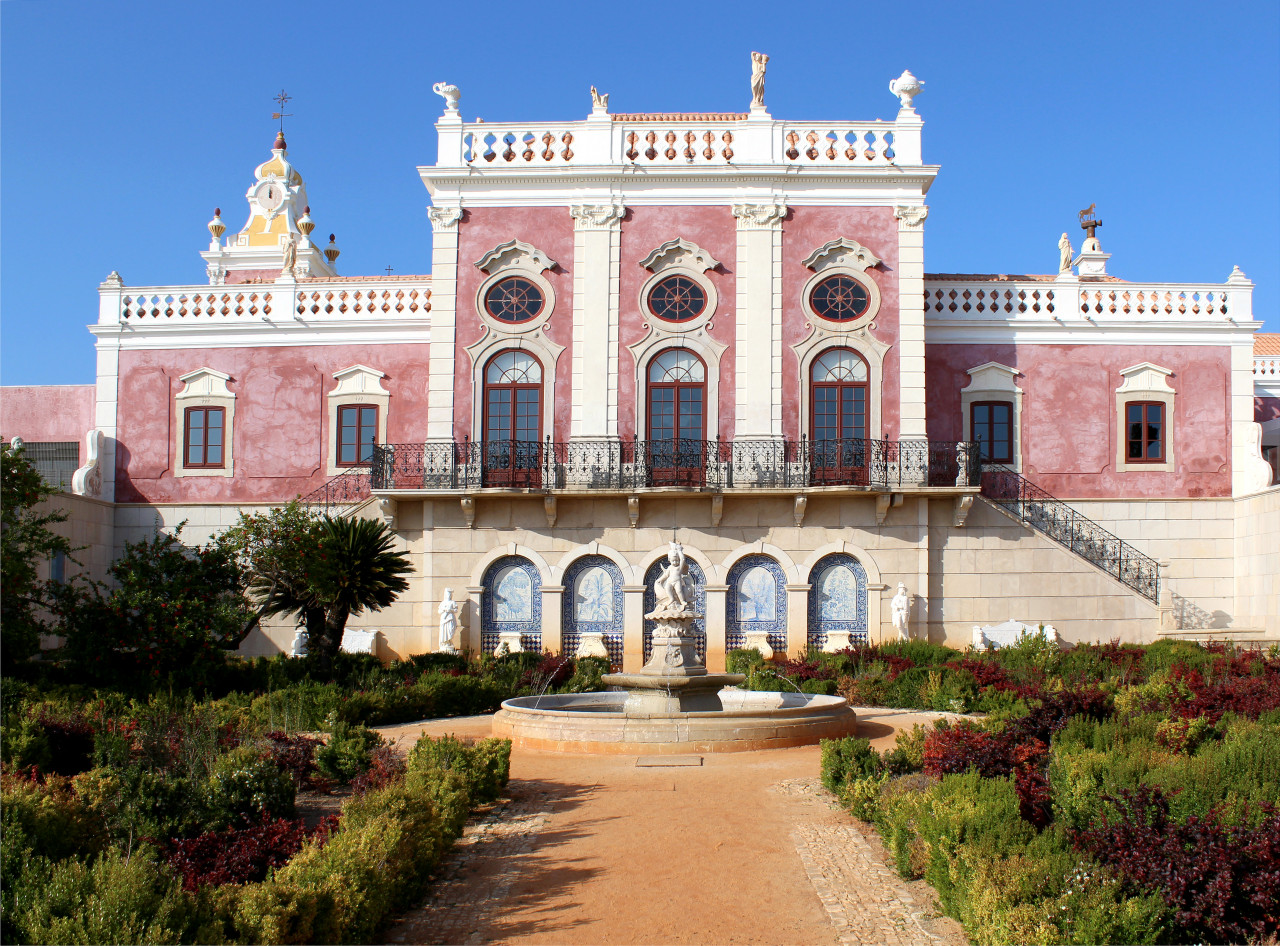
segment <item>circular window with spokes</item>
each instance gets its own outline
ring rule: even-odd
[[[839,274],[830,276],[818,282],[811,290],[809,302],[814,313],[820,317],[831,321],[845,323],[859,319],[870,310],[871,296],[866,286],[861,282],[849,275]]]
[[[648,296],[648,307],[653,315],[664,320],[676,322],[684,322],[700,317],[706,310],[708,301],[706,292],[702,286],[692,278],[682,275],[672,275],[661,279],[650,289]]]
[[[501,322],[509,324],[520,324],[536,318],[542,313],[545,303],[545,299],[542,289],[530,279],[518,276],[513,276],[499,280],[487,289],[484,295],[484,307],[489,316]]]

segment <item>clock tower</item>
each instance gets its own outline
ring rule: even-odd
[[[218,210],[208,225],[212,237],[209,249],[202,253],[211,285],[336,276],[335,264],[339,251],[333,239],[323,249],[312,242],[310,237],[315,225],[310,216],[305,181],[289,160],[284,136],[281,130],[275,138],[271,158],[255,168],[253,181],[246,194],[250,215],[239,233],[220,241],[225,228]]]

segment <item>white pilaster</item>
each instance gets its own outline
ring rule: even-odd
[[[1253,366],[1253,332],[1257,327],[1252,314],[1252,283],[1239,268],[1235,267],[1226,282],[1228,289],[1228,316],[1241,330],[1231,346],[1231,382],[1230,391],[1232,459],[1232,493],[1237,496],[1255,492],[1270,484],[1271,469],[1261,456],[1260,443],[1261,428],[1255,423]]]
[[[124,286],[119,274],[113,271],[99,287],[100,307],[98,325],[114,325],[120,330],[115,336],[98,335],[96,341],[96,382],[94,427],[101,430],[104,434],[100,461],[102,480],[101,499],[114,503],[115,468],[119,382],[120,333],[131,330],[121,317],[121,310]]]
[[[899,222],[899,257],[898,261],[899,325],[900,436],[905,438],[926,436],[925,381],[924,273],[924,222],[928,214],[928,207],[922,204],[908,205],[897,205],[895,215]]]
[[[453,437],[455,374],[455,358],[459,223],[463,213],[460,205],[431,206],[427,212],[433,229],[431,319],[428,389],[427,436],[428,441],[451,441]]]
[[[571,205],[570,211],[575,223],[571,433],[573,438],[594,438],[616,436],[618,431],[620,230],[625,207],[616,199],[609,203]]]
[[[780,197],[769,203],[732,205],[737,223],[737,289],[735,367],[736,377],[735,439],[782,437],[782,224],[788,208]]]

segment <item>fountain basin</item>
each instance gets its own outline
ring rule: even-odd
[[[514,698],[505,701],[493,721],[493,735],[511,739],[515,746],[528,749],[605,754],[668,754],[759,750],[815,744],[821,739],[842,737],[856,731],[856,715],[843,698],[834,696],[721,689],[718,696],[723,709],[712,711],[671,712],[638,712],[625,709],[628,692],[598,692]]]

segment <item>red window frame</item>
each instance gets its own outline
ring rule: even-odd
[[[980,444],[981,462],[1006,463],[1013,463],[1014,429],[1014,406],[1011,401],[999,400],[974,402],[970,404],[970,431],[971,439]],[[990,435],[991,430],[998,422],[993,413],[998,407],[1007,412],[1007,437],[998,440]],[[988,419],[981,423],[977,415],[980,408],[989,410]],[[989,436],[984,441],[979,432],[981,428],[985,428]],[[983,444],[990,444],[986,450],[981,449]]]
[[[482,435],[484,447],[484,484],[490,486],[538,487],[541,483],[543,420],[543,382],[489,382],[488,377],[492,362],[509,350],[502,350],[485,362],[482,386]],[[545,377],[541,359],[525,351],[538,365],[540,376]],[[502,431],[493,429],[498,418],[502,420]],[[507,437],[496,436],[504,431]],[[530,417],[534,424],[526,423]]]
[[[1165,463],[1167,453],[1165,443],[1168,428],[1167,405],[1161,401],[1128,401],[1124,406],[1125,464]],[[1150,436],[1152,421],[1150,409],[1156,409],[1158,414],[1154,421],[1158,428],[1157,436]],[[1137,421],[1130,421],[1131,411],[1137,407],[1141,412]],[[1158,456],[1148,456],[1148,450],[1153,444],[1158,450]],[[1138,456],[1132,455],[1135,444],[1138,448]]]
[[[820,359],[832,352],[845,352],[860,360],[869,379],[871,369],[863,356],[855,350],[847,348],[833,348],[821,352],[811,365],[809,391],[810,428],[809,432],[813,461],[812,477],[815,483],[863,484],[867,477],[867,442],[871,437],[870,431],[871,393],[869,381],[818,381],[813,378],[819,369]],[[820,407],[823,393],[834,393],[834,416],[828,411],[825,416],[834,417],[836,438],[820,437]],[[842,436],[848,430],[850,437]]]
[[[226,412],[224,407],[202,407],[187,407],[184,412],[183,437],[183,469],[224,469],[226,454]],[[218,453],[217,461],[209,460],[209,429],[216,429],[219,433],[219,443],[215,445]],[[199,447],[203,452],[204,459],[200,461],[192,461],[192,447]],[[208,420],[216,413],[220,422],[212,428]],[[193,444],[192,435],[198,431],[200,435],[199,441]]]
[[[356,467],[369,465],[373,457],[361,458],[362,448],[365,444],[365,434],[371,429],[372,437],[368,442],[370,446],[378,442],[378,431],[379,425],[378,406],[371,404],[346,404],[338,406],[336,418],[336,444],[335,467]],[[343,451],[348,445],[354,448],[355,460],[343,460]],[[344,414],[351,411],[355,412],[355,425],[345,423]],[[364,411],[373,410],[372,424],[366,422]],[[354,432],[354,439],[349,439],[345,436],[348,431]]]

